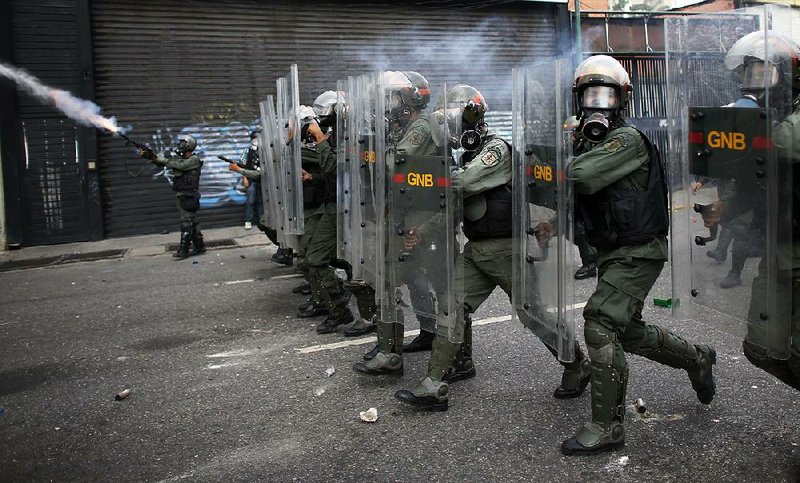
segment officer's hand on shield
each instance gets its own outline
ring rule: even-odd
[[[719,224],[724,205],[722,201],[715,201],[704,208],[701,214],[705,227],[709,228],[715,226]]]
[[[413,250],[422,240],[422,236],[416,227],[414,227],[408,230],[404,238],[404,250],[409,252]]]
[[[313,176],[308,172],[306,170],[302,169],[301,172],[302,181],[304,182],[311,181],[313,180]]]
[[[235,163],[234,162],[230,162],[228,168],[229,171],[240,172],[242,171],[242,168]]]
[[[695,194],[703,185],[703,183],[699,181],[692,181],[690,185],[690,189],[693,194]]]

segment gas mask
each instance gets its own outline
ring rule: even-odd
[[[581,95],[581,107],[583,114],[581,132],[586,139],[593,143],[599,143],[603,141],[610,130],[610,121],[619,105],[618,97],[615,88],[609,86],[597,85],[586,87]]]
[[[389,98],[386,113],[386,117],[390,124],[394,124],[399,128],[403,128],[407,124],[411,111],[403,103],[400,95],[394,92]]]

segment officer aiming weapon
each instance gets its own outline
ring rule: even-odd
[[[120,132],[115,133],[123,138],[126,142],[125,146],[128,146],[132,145],[137,148],[141,156],[151,162],[155,161],[157,159],[157,155],[153,149],[132,139],[126,135]],[[146,163],[142,165],[138,172],[135,173],[130,170],[127,165],[127,160],[125,160],[125,168],[129,175],[133,177],[137,177],[141,175],[147,165]]]
[[[156,153],[149,147],[132,139],[126,135],[121,133],[116,133],[121,137],[126,140],[126,146],[132,145],[136,147],[140,152],[147,154],[147,157],[143,154],[142,156],[148,158],[146,159],[155,160],[157,157]]]
[[[241,168],[244,169],[247,167],[240,161],[237,161],[229,158],[223,155],[217,155],[218,159],[230,164],[235,164]]]

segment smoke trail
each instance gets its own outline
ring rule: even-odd
[[[78,98],[67,91],[46,86],[37,78],[21,69],[0,63],[0,75],[13,81],[24,91],[59,110],[72,119],[83,125],[97,128],[112,133],[120,133],[122,130],[114,117],[107,118],[100,114],[100,107],[90,101]]]

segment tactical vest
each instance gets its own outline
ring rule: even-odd
[[[501,185],[474,196],[483,196],[486,202],[486,210],[483,216],[477,220],[468,220],[465,216],[463,226],[465,235],[469,240],[473,241],[491,238],[510,238],[512,235],[512,202],[513,204],[512,192],[509,186],[505,185]]]
[[[173,181],[172,190],[176,192],[197,192],[199,189],[199,183],[201,175],[201,169],[204,162],[198,158],[199,164],[198,168],[191,169],[183,172],[182,176],[174,176]]]
[[[512,234],[513,217],[512,212],[513,200],[511,188],[507,185],[502,185],[476,195],[484,197],[486,204],[486,211],[480,219],[470,220],[464,217],[464,234],[470,240],[474,241],[492,238],[510,238]],[[478,149],[466,158],[462,156],[462,162],[467,163],[482,150]],[[485,137],[481,146],[498,136],[492,133]],[[510,150],[510,146],[505,140],[500,138]]]
[[[649,242],[655,238],[666,236],[669,229],[669,222],[667,189],[663,168],[658,150],[644,134],[637,129],[647,148],[649,163],[648,185],[645,191],[605,188],[591,195],[577,194],[578,215],[585,223],[588,241],[592,246],[610,249],[622,246],[639,245]]]
[[[312,176],[312,180],[303,182],[303,204],[305,209],[312,209],[318,207],[325,202],[326,194],[326,181],[319,162],[319,152],[314,147],[303,146],[301,149],[301,162],[302,168]]]

